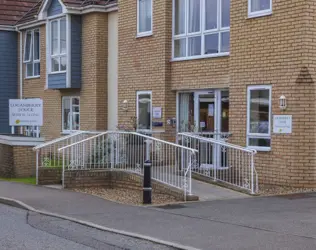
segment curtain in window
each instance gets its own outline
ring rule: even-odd
[[[185,34],[185,0],[175,0],[175,35]]]
[[[189,0],[189,27],[188,31],[189,33],[198,32],[200,31],[200,0]]]
[[[26,36],[25,47],[24,57],[24,61],[29,61],[31,60],[32,48],[31,43],[32,45],[32,32],[27,32]]]
[[[146,32],[151,31],[152,7],[152,0],[139,0],[139,32]]]

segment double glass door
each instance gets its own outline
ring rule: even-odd
[[[224,140],[227,138],[229,130],[229,94],[228,90],[211,90],[207,91],[197,91],[193,92],[179,93],[179,99],[178,132],[189,132],[201,136],[218,140]],[[210,143],[204,142],[201,141],[199,147],[199,156],[200,168],[214,168],[214,163],[216,160],[218,166],[225,167],[226,164],[224,160],[226,157],[222,155],[221,149],[216,147],[210,148]]]

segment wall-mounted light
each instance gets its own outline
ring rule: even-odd
[[[128,101],[126,100],[124,100],[122,104],[122,107],[123,111],[127,112],[128,110]]]
[[[283,94],[281,97],[280,95],[279,102],[279,106],[280,110],[284,111],[284,109],[285,111],[287,107],[286,98]]]

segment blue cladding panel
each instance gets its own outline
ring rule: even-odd
[[[66,73],[60,73],[58,74],[52,74],[48,75],[48,88],[51,89],[60,89],[67,88],[66,85]]]
[[[62,7],[58,0],[52,0],[50,5],[47,11],[47,15],[50,16],[52,16],[57,15],[62,13]]]
[[[81,69],[82,55],[81,43],[82,39],[82,21],[81,16],[73,15],[71,17],[71,88],[80,88],[81,86],[81,75],[82,67]]]
[[[17,52],[17,32],[0,31],[0,133],[10,133],[11,130],[9,126],[9,109],[8,107],[9,103],[9,99],[17,99],[18,80],[17,71],[18,71],[17,66],[18,61]]]

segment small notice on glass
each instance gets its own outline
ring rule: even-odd
[[[273,118],[273,133],[282,134],[288,134],[292,133],[292,115],[274,115]]]

